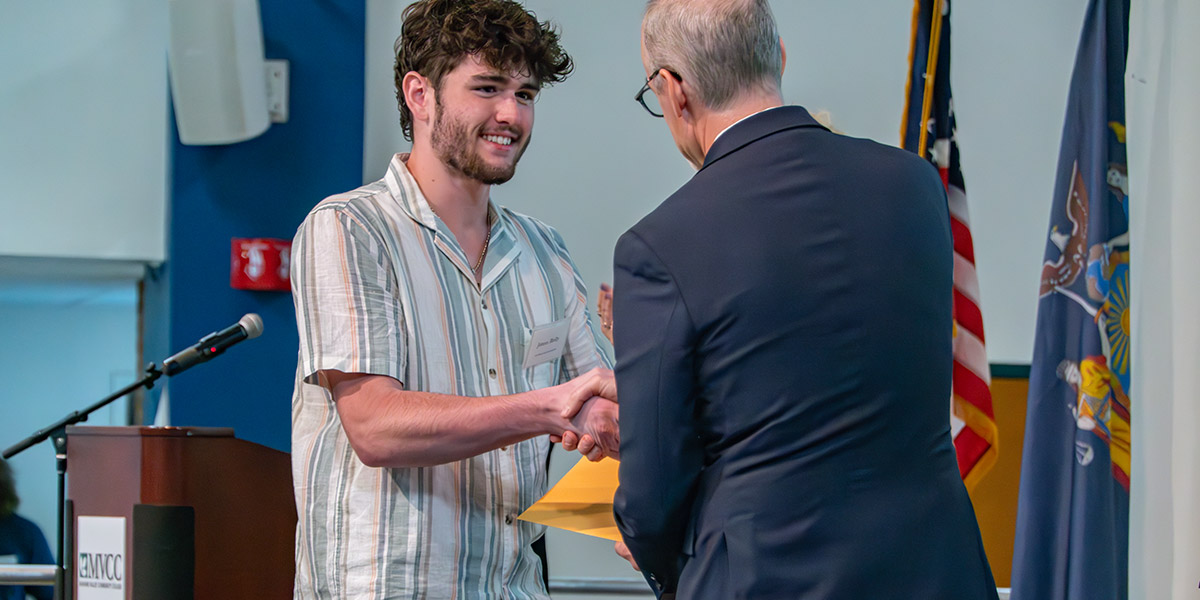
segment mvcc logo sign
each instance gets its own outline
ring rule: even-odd
[[[76,536],[77,543],[76,554],[77,564],[73,566],[76,573],[76,600],[124,600],[126,589],[126,519],[122,517],[106,517],[80,516],[77,521]]]

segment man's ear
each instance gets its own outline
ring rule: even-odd
[[[413,70],[404,75],[401,87],[406,105],[412,113],[414,121],[426,122],[430,120],[435,101],[434,93],[430,80]]]
[[[787,51],[781,36],[779,41],[781,52],[781,70],[780,74],[782,75],[786,68],[787,58]]]
[[[679,119],[690,118],[693,109],[689,92],[684,86],[682,81],[665,69],[659,74],[663,82],[663,94],[660,99],[664,111],[670,111],[675,118]]]

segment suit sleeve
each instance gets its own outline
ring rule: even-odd
[[[690,553],[691,499],[703,465],[703,449],[699,440],[694,411],[694,326],[672,274],[640,237],[629,231],[617,243],[614,268],[614,337],[617,363],[616,372],[620,403],[621,463],[619,469],[620,484],[613,502],[616,521],[634,558],[660,594],[675,591],[685,552]]]

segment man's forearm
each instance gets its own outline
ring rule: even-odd
[[[619,437],[616,405],[602,398],[588,400],[584,410],[573,409],[576,397],[616,396],[611,384],[611,372],[591,372],[566,384],[507,396],[466,397],[405,390],[401,382],[386,376],[323,371],[321,375],[324,383],[332,392],[342,425],[353,449],[364,464],[380,467],[413,467],[437,465],[464,459],[541,435],[561,435],[565,432],[590,435],[611,455],[615,455]]]
[[[571,430],[570,422],[560,416],[555,404],[550,401],[548,390],[537,390],[513,395],[474,398],[405,390],[400,382],[387,376],[366,375],[337,382],[332,388],[338,412],[352,447],[365,465],[383,467],[420,467],[453,462],[541,435]]]

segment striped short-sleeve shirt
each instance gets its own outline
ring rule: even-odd
[[[476,397],[519,393],[560,383],[596,366],[611,366],[606,342],[592,334],[586,290],[559,234],[541,222],[490,203],[492,234],[479,285],[471,272],[472,263],[445,224],[433,212],[405,165],[405,155],[396,155],[382,180],[320,202],[308,215],[295,236],[291,268],[300,344],[293,405],[292,462],[298,517],[295,597],[327,599],[546,598],[540,563],[530,546],[545,530],[515,517],[546,492],[548,440],[546,435],[449,464],[419,468],[371,468],[360,462],[349,444],[328,389],[318,385],[316,372],[329,369],[394,377],[410,390]],[[525,368],[526,349],[536,327],[568,320],[568,338],[561,357]]]

